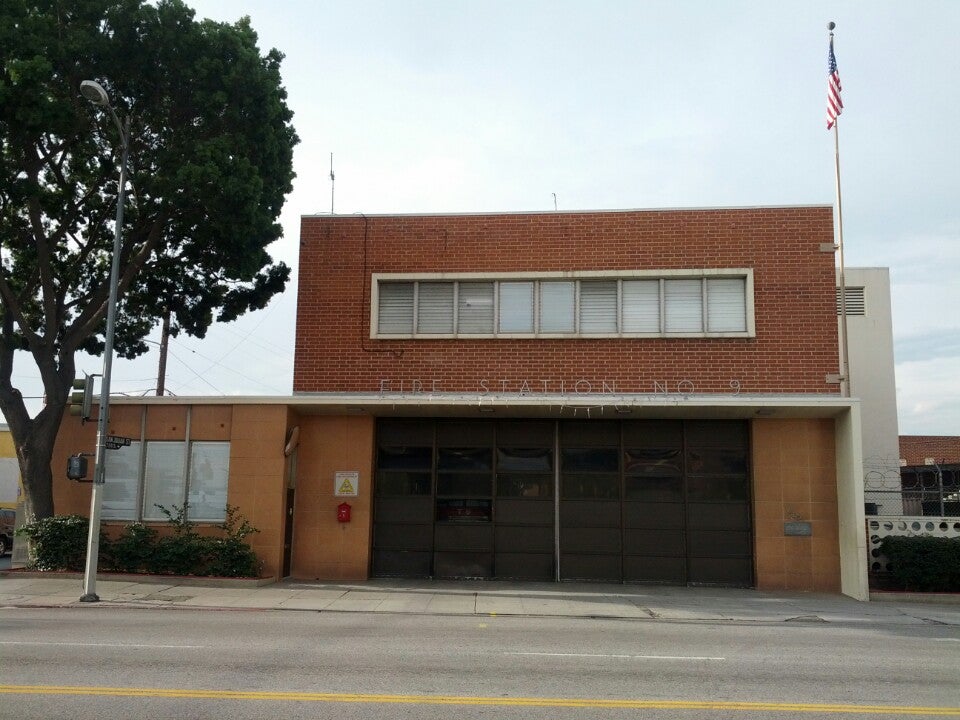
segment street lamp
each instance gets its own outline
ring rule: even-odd
[[[100,84],[91,80],[83,80],[80,86],[80,93],[93,104],[107,109],[119,131],[122,147],[114,242],[113,248],[102,373],[101,391],[98,418],[94,481],[92,485],[91,502],[83,594],[80,598],[80,602],[96,602],[100,599],[95,590],[99,547],[100,520],[103,486],[105,482],[105,456],[109,409],[110,390],[118,288],[119,262],[121,249],[127,164],[129,145],[129,116],[124,129],[110,101],[108,94]]]

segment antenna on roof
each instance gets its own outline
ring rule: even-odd
[[[557,197],[556,193],[552,193],[553,200],[554,204],[554,210],[557,211]]]
[[[334,213],[334,190],[335,176],[333,166],[333,154],[331,151],[330,156],[330,169],[331,191],[331,215],[335,214]]]

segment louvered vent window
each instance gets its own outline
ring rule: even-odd
[[[847,286],[845,296],[846,312],[847,316],[865,316],[865,306],[864,287],[851,287]],[[841,289],[836,287],[837,316],[841,315],[842,311],[841,298]]]

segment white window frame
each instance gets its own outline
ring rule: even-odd
[[[756,336],[753,269],[749,268],[704,268],[694,269],[613,271],[534,272],[510,273],[373,273],[371,287],[370,322],[370,338],[379,340],[400,339],[486,339],[641,338],[750,338]],[[664,282],[675,279],[700,280],[703,298],[703,321],[705,326],[708,320],[707,278],[738,278],[744,280],[745,304],[745,329],[741,331],[729,331],[667,332],[665,326],[664,303]],[[457,333],[457,312],[458,294],[456,284],[454,288],[454,333],[417,333],[416,321],[417,315],[418,282],[457,282],[485,281],[494,283],[494,331],[490,333]],[[575,326],[573,332],[541,332],[540,327],[540,282],[552,280],[584,281],[595,280],[617,280],[617,332],[582,333],[580,329],[580,282],[575,284]],[[623,280],[660,280],[660,329],[656,332],[623,332]],[[532,332],[499,333],[499,282],[534,281],[534,328]],[[413,333],[380,333],[378,327],[380,283],[409,282],[414,283]]]

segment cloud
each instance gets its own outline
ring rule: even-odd
[[[954,356],[903,362],[896,364],[897,392],[899,415],[899,434],[904,435],[931,435],[960,434],[960,391],[956,382],[958,366],[958,358]]]

